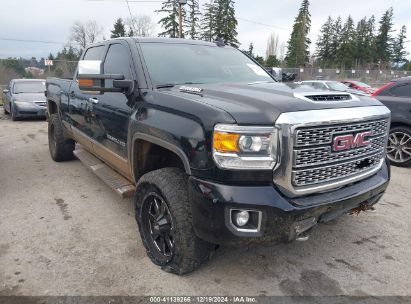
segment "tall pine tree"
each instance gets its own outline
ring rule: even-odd
[[[236,30],[238,22],[235,16],[234,0],[214,0],[215,12],[215,27],[213,33],[213,38],[222,38],[226,44],[237,47],[239,43],[237,39],[238,34]]]
[[[354,22],[351,16],[349,16],[346,21],[342,29],[339,47],[337,52],[338,62],[342,68],[353,68],[355,65],[356,43],[356,34],[354,26]]]
[[[162,4],[162,9],[155,11],[158,13],[162,13],[167,15],[160,19],[158,23],[161,25],[164,30],[163,32],[159,33],[159,37],[164,37],[177,38],[179,35],[179,0],[165,0]],[[184,14],[184,6],[182,9],[183,16]]]
[[[187,7],[188,7],[184,22],[185,32],[185,37],[192,39],[199,39],[200,37],[200,25],[199,23],[201,14],[199,8],[199,4],[198,0],[188,0],[187,3]]]
[[[114,24],[114,28],[111,32],[111,36],[109,37],[114,38],[122,37],[126,36],[126,31],[125,26],[123,22],[122,18],[118,18]]]
[[[406,57],[408,54],[405,49],[404,42],[405,44],[406,36],[406,27],[407,26],[403,25],[397,37],[394,42],[393,49],[393,61],[394,65],[398,68],[401,65],[406,62]]]
[[[309,12],[309,0],[303,0],[300,7],[299,12],[295,20],[292,31],[291,36],[288,42],[288,48],[286,56],[287,65],[290,67],[295,67],[304,66],[308,62],[309,58],[309,46],[311,42],[308,36],[310,30],[311,22],[311,16]]]
[[[215,18],[216,12],[216,6],[212,3],[205,3],[203,7],[203,13],[201,21],[201,34],[200,36],[202,40],[209,41],[214,41],[215,39],[214,35],[216,26]]]
[[[330,15],[326,22],[321,28],[319,37],[316,44],[316,55],[322,67],[327,68],[332,66],[334,62],[335,58],[335,54],[332,49],[333,35],[334,34],[333,30],[334,22]]]
[[[387,67],[392,59],[393,47],[392,29],[393,25],[393,9],[391,6],[384,14],[381,19],[379,23],[380,24],[377,36],[376,37],[376,60],[380,67]]]

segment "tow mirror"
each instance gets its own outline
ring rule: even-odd
[[[78,67],[78,79],[79,89],[84,92],[98,92],[102,93],[107,92],[122,92],[129,91],[132,87],[134,81],[125,79],[124,75],[118,74],[103,74],[102,62],[97,60],[80,60]]]
[[[3,92],[5,94],[9,93],[9,90],[8,89],[4,89]]]

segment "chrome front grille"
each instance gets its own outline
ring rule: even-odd
[[[332,190],[369,177],[378,172],[384,166],[385,150],[390,122],[390,111],[384,106],[355,107],[290,112],[281,114],[276,122],[276,127],[279,133],[280,142],[279,161],[273,172],[273,182],[286,196],[293,197]]]
[[[386,141],[386,135],[382,135],[378,137],[373,137],[369,146],[349,150],[336,153],[337,152],[332,152],[331,145],[309,148],[294,150],[294,167],[297,168],[304,167],[308,165],[315,165],[328,164],[333,162],[337,162],[343,160],[348,160],[367,155],[372,155],[381,151],[383,151]]]
[[[321,167],[317,168],[294,171],[293,174],[293,182],[298,186],[304,186],[316,184],[323,182],[329,182],[338,179],[343,178],[347,178],[353,175],[360,173],[364,171],[369,170],[378,165],[384,154],[385,153],[379,153],[372,156],[363,157],[359,159],[352,161],[334,165]]]
[[[333,180],[342,179],[371,170],[380,164],[380,160],[384,157],[389,123],[388,119],[377,120],[346,124],[301,128],[296,129],[294,145],[292,182],[294,186],[299,187],[319,184],[325,182],[332,182]],[[372,136],[367,140],[371,143],[366,146],[346,150],[338,152],[333,151],[332,146],[333,137],[340,135],[349,135],[367,131],[372,131]]]
[[[353,124],[346,124],[342,125],[334,126],[307,128],[297,130],[296,147],[319,145],[330,143],[332,142],[332,139],[335,134],[344,133],[357,132],[370,130],[374,130],[374,135],[385,134],[388,124],[388,120],[379,120],[375,121],[371,121]]]

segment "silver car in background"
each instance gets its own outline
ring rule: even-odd
[[[353,89],[342,83],[338,81],[326,80],[306,80],[308,81],[303,81],[299,82],[299,84],[306,85],[308,85],[316,89],[332,91],[344,92],[363,96],[371,96],[362,91]]]
[[[46,106],[45,87],[45,79],[12,79],[5,90],[3,90],[4,110],[6,114],[10,114],[13,121],[17,120],[18,118],[35,117],[45,117]]]

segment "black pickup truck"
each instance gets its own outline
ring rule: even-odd
[[[192,271],[207,261],[217,244],[245,244],[304,240],[315,225],[349,213],[369,209],[381,198],[388,184],[391,172],[385,155],[390,118],[390,111],[376,99],[356,96],[343,92],[322,92],[302,85],[277,83],[262,67],[238,50],[220,42],[213,43],[180,39],[148,38],[120,38],[91,45],[83,53],[73,80],[47,78],[48,126],[50,155],[56,161],[69,160],[76,156],[123,197],[134,193],[135,213],[142,241],[152,261],[167,271],[182,274]]]

